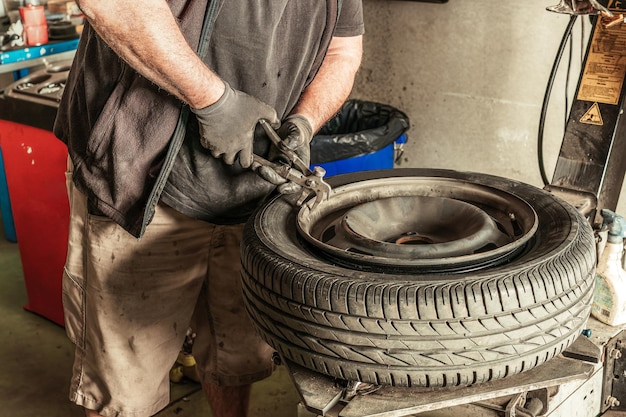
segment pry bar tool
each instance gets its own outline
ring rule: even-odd
[[[259,122],[267,135],[279,151],[291,162],[292,166],[284,163],[275,163],[257,155],[253,155],[254,162],[260,165],[267,166],[274,170],[277,174],[288,181],[294,182],[302,187],[302,194],[296,204],[300,207],[313,192],[316,196],[310,208],[313,209],[323,201],[327,200],[330,195],[331,189],[330,185],[325,182],[323,178],[326,173],[324,168],[317,166],[312,170],[309,167],[297,154],[294,150],[289,149],[266,119],[261,119]]]

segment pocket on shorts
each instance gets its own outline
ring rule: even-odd
[[[73,343],[81,348],[84,348],[85,342],[85,290],[65,269],[63,276],[62,287],[62,298],[64,310],[64,316],[66,332],[69,338]]]

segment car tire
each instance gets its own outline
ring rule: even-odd
[[[344,380],[405,387],[434,387],[465,386],[507,377],[533,368],[560,354],[579,336],[589,316],[595,277],[595,239],[589,223],[575,208],[548,192],[526,184],[494,176],[445,170],[414,169],[363,172],[335,177],[333,187],[376,178],[407,177],[429,177],[476,183],[512,194],[526,201],[537,212],[538,228],[523,254],[507,262],[473,271],[389,273],[336,264],[319,255],[299,237],[296,226],[295,196],[276,196],[257,211],[246,224],[241,254],[244,295],[247,310],[262,337],[284,358],[314,371]]]

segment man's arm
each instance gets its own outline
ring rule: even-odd
[[[221,79],[206,66],[186,42],[170,9],[165,0],[136,0],[132,1],[120,0],[78,0],[79,6],[92,26],[107,44],[123,59],[140,73],[193,108],[203,108],[216,102],[224,94],[225,87]]]
[[[353,37],[333,37],[323,63],[314,79],[304,92],[292,113],[304,115],[311,124],[314,132],[318,131],[327,120],[333,117],[348,97],[352,89],[355,77],[361,62],[362,52],[362,35]]]
[[[125,61],[145,77],[189,105],[198,119],[202,145],[209,150],[214,157],[223,159],[226,164],[231,165],[238,159],[242,167],[247,168],[252,162],[254,131],[259,119],[268,119],[271,125],[278,127],[279,122],[275,109],[253,97],[227,86],[216,74],[207,67],[188,44],[178,26],[177,22],[165,0],[79,0],[79,5],[92,26],[107,44]]]

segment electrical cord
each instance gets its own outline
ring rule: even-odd
[[[569,84],[572,65],[573,55],[573,41],[570,35],[568,60],[566,74],[565,82],[564,107],[564,126],[567,126],[567,123],[569,115]]]
[[[545,122],[552,89],[555,81],[557,72],[564,52],[572,33],[573,28],[578,16],[572,15],[563,35],[550,75],[546,89],[542,106],[539,123],[538,134],[538,163],[541,176],[544,185],[548,185],[549,181],[546,174],[545,169],[543,150],[544,134]]]

